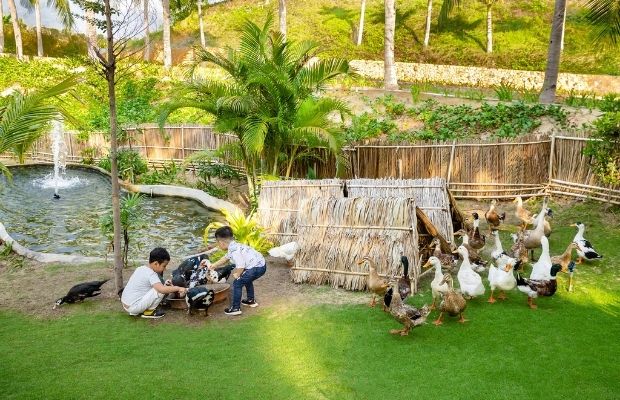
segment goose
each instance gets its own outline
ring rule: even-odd
[[[455,252],[461,256],[462,260],[457,276],[461,291],[464,296],[473,297],[479,296],[484,294],[485,288],[482,282],[482,279],[479,274],[474,271],[470,262],[469,253],[466,247],[462,245],[457,248]]]
[[[485,214],[485,218],[488,224],[491,231],[498,229],[500,225],[505,219],[506,213],[497,214],[496,208],[497,200],[493,199],[490,206],[488,211]]]
[[[593,247],[593,246],[589,241],[585,239],[583,235],[585,230],[585,226],[582,222],[578,222],[570,226],[577,227],[578,231],[573,240],[578,246],[577,253],[579,257],[576,264],[581,264],[584,260],[597,260],[603,258]]]
[[[431,310],[434,310],[438,299],[440,299],[442,294],[446,292],[449,288],[446,282],[442,283],[444,278],[442,271],[442,266],[440,261],[437,257],[431,256],[423,266],[423,269],[433,266],[435,269],[435,276],[431,283],[431,287],[433,302],[431,306]]]
[[[54,310],[61,305],[67,303],[71,304],[76,302],[80,302],[84,301],[87,297],[93,297],[101,294],[101,286],[106,283],[109,279],[104,280],[87,282],[78,284],[71,287],[67,294],[63,297],[58,299],[53,307]]]

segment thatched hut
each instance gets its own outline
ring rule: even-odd
[[[289,242],[296,239],[297,233],[296,221],[301,201],[313,197],[328,197],[343,198],[343,181],[339,179],[325,179],[323,180],[302,180],[268,181],[263,183],[259,199],[258,217],[261,225],[267,229],[269,239],[277,244]]]
[[[417,278],[420,272],[419,267],[417,224],[415,201],[410,198],[323,198],[315,197],[303,202],[298,216],[297,239],[301,249],[290,272],[295,283],[328,284],[350,290],[363,290],[367,287],[368,269],[366,265],[358,265],[357,261],[368,255],[374,260],[379,274],[385,276],[402,276],[401,255],[408,256],[410,265],[409,275],[413,283],[413,290],[417,290]]]
[[[426,179],[357,179],[347,180],[345,184],[348,197],[401,197],[414,199],[417,207],[418,231],[421,249],[429,244],[433,237],[437,237],[441,240],[444,251],[449,251],[451,246],[454,242],[454,231],[462,227],[463,219],[454,200],[448,191],[446,181],[442,178],[437,177]]]

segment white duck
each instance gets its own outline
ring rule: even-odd
[[[496,260],[504,253],[503,247],[499,236],[499,231],[497,230],[492,230],[491,233],[494,238],[494,243],[495,247],[491,253],[492,258]]]
[[[582,222],[578,222],[571,225],[577,227],[578,231],[573,240],[578,246],[577,251],[578,257],[577,264],[581,264],[584,259],[589,260],[596,260],[604,257],[598,253],[594,250],[593,246],[589,241],[585,239],[583,235],[585,230],[585,226]]]
[[[504,252],[497,260],[498,268],[492,265],[489,269],[488,279],[490,284],[491,294],[488,300],[489,303],[494,303],[497,301],[493,296],[494,290],[499,289],[501,294],[497,297],[502,300],[506,300],[505,291],[515,289],[517,282],[513,274],[514,267],[518,264],[517,260],[508,256]]]
[[[543,219],[544,229],[544,235],[548,237],[549,237],[552,231],[552,229],[550,223],[545,216]],[[538,215],[540,214],[534,214],[532,217],[531,223],[535,229],[537,225],[538,219]],[[547,214],[548,216],[552,216],[552,210],[548,208],[548,212]]]
[[[536,262],[532,267],[532,271],[530,275],[530,279],[537,280],[547,280],[551,279],[551,272],[552,263],[551,258],[549,252],[549,243],[547,238],[543,235],[541,238],[541,242],[542,252],[539,258]]]
[[[272,248],[267,253],[273,257],[284,258],[286,259],[289,266],[292,266],[292,261],[296,253],[299,249],[299,246],[297,242],[290,242],[285,244],[278,247]]]
[[[464,296],[473,297],[483,295],[485,291],[481,276],[472,269],[472,264],[470,263],[468,250],[462,245],[457,248],[458,249],[454,252],[459,254],[463,259],[457,275],[461,291]]]
[[[431,266],[435,267],[435,276],[431,284],[431,288],[432,292],[433,302],[431,306],[431,310],[434,310],[437,302],[441,297],[443,293],[447,292],[450,289],[447,282],[444,282],[444,275],[442,272],[442,265],[440,260],[436,256],[431,256],[423,266],[423,268],[427,268]]]

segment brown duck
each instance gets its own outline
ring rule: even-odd
[[[430,308],[426,305],[419,309],[404,303],[398,293],[398,283],[394,282],[392,285],[393,295],[390,307],[390,314],[403,325],[403,329],[394,329],[390,330],[390,334],[399,334],[402,336],[406,336],[414,326],[415,327],[424,324],[428,315],[430,312]]]
[[[450,288],[447,292],[443,293],[443,298],[439,306],[440,314],[437,320],[433,321],[436,326],[443,324],[442,318],[444,313],[448,313],[451,316],[459,316],[459,322],[464,324],[467,320],[463,317],[463,312],[466,308],[466,302],[462,294],[454,290],[453,285],[453,280],[451,274],[445,274],[441,284],[448,283]]]
[[[498,229],[500,225],[505,220],[506,212],[500,214],[496,211],[496,207],[497,201],[493,199],[490,206],[488,211],[485,214],[485,218],[489,226],[490,230],[494,230]]]
[[[366,255],[362,260],[358,261],[358,265],[368,264],[369,269],[369,273],[367,287],[368,285],[368,290],[372,292],[372,299],[369,305],[371,307],[375,307],[376,303],[376,295],[384,296],[389,286],[389,282],[386,280],[380,277],[376,270],[374,262]],[[385,310],[385,304],[384,307]]]

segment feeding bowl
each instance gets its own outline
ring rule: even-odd
[[[229,295],[230,291],[230,284],[226,283],[216,283],[212,284],[203,285],[208,289],[213,289],[215,293],[214,300],[213,304],[219,303],[227,299]],[[187,309],[187,304],[184,297],[182,298],[172,298],[168,298],[171,308],[176,309]],[[175,296],[178,294],[174,294]]]

